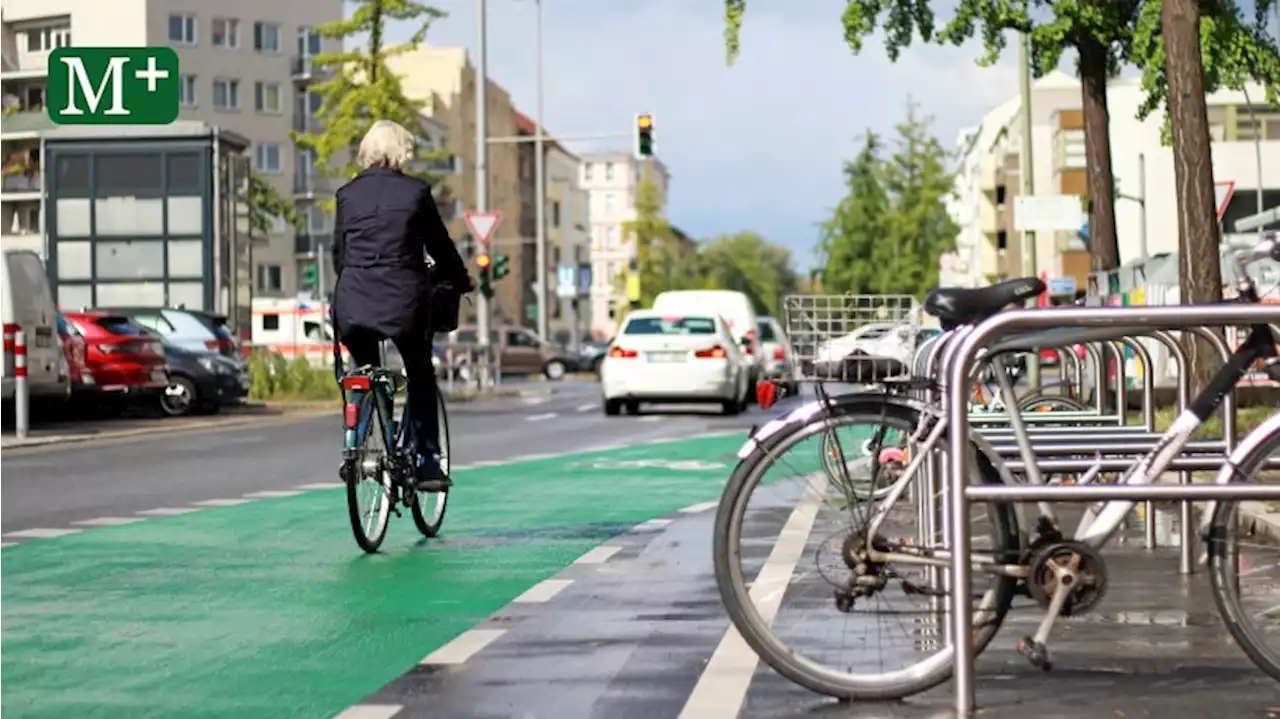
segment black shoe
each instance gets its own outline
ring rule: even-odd
[[[433,454],[424,456],[416,470],[415,477],[415,488],[419,491],[436,492],[445,491],[453,485],[452,481],[444,472],[437,457]]]

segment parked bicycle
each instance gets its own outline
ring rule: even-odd
[[[961,482],[943,474],[948,418],[942,407],[920,396],[945,397],[934,378],[884,379],[878,391],[831,395],[816,381],[817,400],[755,430],[742,448],[719,505],[714,532],[714,564],[721,597],[738,632],[764,661],[785,677],[816,692],[848,699],[902,698],[934,687],[950,677],[955,657],[946,614],[947,572],[951,559],[943,517],[933,512],[942,491]],[[1102,550],[1128,519],[1136,502],[1114,501],[1089,507],[1073,532],[1064,531],[1051,505],[1039,503],[1039,515],[1029,522],[1030,506],[1011,503],[974,503],[973,536],[974,650],[980,653],[996,635],[1017,596],[1029,597],[1045,614],[1034,633],[1019,640],[1018,648],[1033,665],[1049,670],[1048,637],[1057,618],[1089,612],[1105,594],[1109,578]],[[1250,544],[1238,520],[1239,502],[1225,501],[1208,505],[1202,523],[1213,594],[1227,630],[1258,668],[1280,681],[1280,628],[1273,590],[1280,578],[1279,558],[1258,559],[1261,552],[1280,553],[1274,544]],[[1275,363],[1278,335],[1270,325],[1256,325],[1204,389],[1149,450],[1134,458],[1118,481],[1127,484],[1155,483],[1255,362],[1269,360],[1268,373],[1280,380],[1280,364]],[[1039,280],[1025,278],[975,290],[937,290],[925,305],[955,339],[1008,306],[1037,296],[1044,288]],[[1280,457],[1280,415],[1275,415],[1248,435],[1225,460],[1217,482],[1247,482]],[[972,431],[971,485],[1042,481],[1032,445],[1017,431],[1026,477],[1018,479],[984,436]],[[1273,237],[1237,257],[1239,302],[1258,303],[1257,285],[1244,269],[1250,262],[1268,257],[1280,262],[1280,241]],[[823,606],[832,606],[847,624],[843,632],[815,614]],[[890,639],[895,632],[903,639],[885,655],[876,655],[870,643]],[[1007,377],[1005,354],[986,355],[984,364]],[[777,618],[784,601],[805,611],[793,622]],[[888,627],[874,627],[869,612],[887,607]],[[1001,382],[1007,406],[1019,406],[1010,382]],[[812,569],[792,570],[806,553],[813,553]],[[834,645],[854,633],[855,645],[844,653]],[[751,499],[760,498],[765,509],[748,516]],[[777,544],[762,539],[766,531],[781,530]],[[1261,590],[1261,598],[1244,598],[1249,589]],[[1016,431],[1023,423],[1015,412],[1010,417]],[[887,462],[900,465],[882,473]],[[774,469],[793,473],[779,478]]]

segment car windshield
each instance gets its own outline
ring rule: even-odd
[[[773,323],[765,321],[761,321],[757,323],[759,338],[761,342],[777,342],[778,338],[775,332]]]
[[[644,317],[630,319],[622,334],[633,335],[711,335],[716,334],[716,327],[714,319],[705,317],[679,317],[671,318]]]

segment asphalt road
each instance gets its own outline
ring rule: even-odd
[[[111,520],[178,513],[185,508],[235,503],[247,495],[295,491],[337,481],[341,433],[336,415],[279,421],[232,428],[168,434],[158,427],[156,435],[4,451],[0,523],[3,534],[108,524]],[[738,417],[721,417],[713,407],[655,408],[666,412],[643,412],[640,416],[604,417],[600,404],[598,383],[570,379],[563,382],[520,385],[533,395],[455,404],[450,410],[451,445],[455,467],[636,443],[714,431],[745,430],[763,417],[758,406]],[[789,399],[772,410],[778,412],[795,402]],[[7,543],[25,538],[4,536]]]

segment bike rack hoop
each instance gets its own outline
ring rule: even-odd
[[[971,593],[960,588],[970,587],[971,528],[968,521],[970,497],[1008,501],[1074,499],[1088,501],[1092,498],[1185,500],[1280,497],[1280,487],[1211,486],[1071,487],[984,487],[973,493],[965,486],[970,453],[967,380],[980,350],[1018,331],[1042,330],[1057,327],[1112,327],[1135,331],[1175,330],[1211,326],[1273,324],[1280,321],[1280,305],[1216,304],[1150,307],[1072,307],[1006,311],[989,318],[959,339],[945,366],[949,449],[946,472],[953,486],[947,500],[952,558],[949,579],[953,590],[948,598],[954,655],[955,707],[958,716],[971,716],[976,704],[972,635],[973,625]]]

